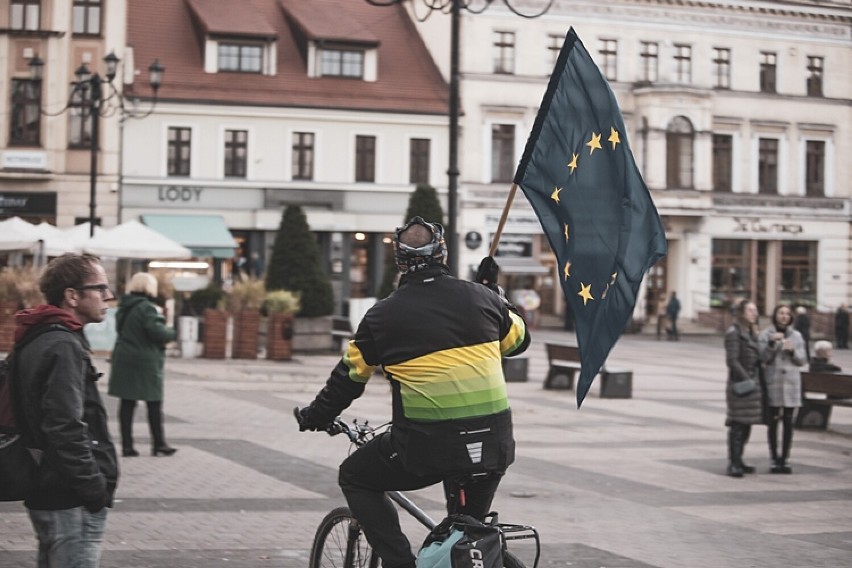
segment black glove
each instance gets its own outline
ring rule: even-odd
[[[499,266],[492,256],[487,256],[482,259],[475,277],[475,282],[482,284],[497,292],[498,288],[497,282],[499,275]]]
[[[295,417],[299,425],[300,433],[308,430],[312,431],[325,430],[327,425],[325,424],[318,424],[311,419],[311,413],[312,407],[310,406],[301,408],[295,407],[293,411]]]

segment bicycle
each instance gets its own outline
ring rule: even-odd
[[[309,568],[378,568],[380,560],[372,550],[355,518],[348,507],[342,506],[334,509],[327,514],[319,524],[311,548]],[[486,523],[499,529],[502,542],[504,568],[526,568],[525,564],[507,549],[507,541],[526,539],[535,539],[535,557],[533,568],[537,568],[540,555],[540,542],[538,533],[533,526],[501,523],[497,522],[497,513],[489,513]],[[331,436],[345,434],[356,448],[362,446],[375,435],[376,429],[366,423],[358,424],[356,420],[350,425],[338,417],[325,431]],[[432,532],[438,523],[400,491],[387,491],[388,497]]]

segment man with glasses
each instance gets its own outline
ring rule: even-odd
[[[83,333],[84,325],[104,321],[109,301],[114,299],[104,269],[96,256],[85,254],[65,254],[49,262],[40,280],[40,289],[48,303],[21,311],[16,316],[14,381],[19,423],[24,441],[40,455],[36,488],[25,501],[38,541],[38,567],[96,568],[99,564],[108,507],[111,506],[118,476],[116,452],[108,431],[107,415],[96,385],[100,375],[92,364],[90,347]]]

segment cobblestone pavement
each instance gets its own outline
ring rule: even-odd
[[[599,398],[599,378],[579,411],[572,391],[544,391],[541,386],[547,369],[544,340],[573,339],[567,331],[538,330],[528,358],[529,381],[509,383],[518,443],[517,459],[504,480],[495,503],[502,520],[536,525],[541,533],[543,567],[615,568],[832,567],[852,566],[852,408],[835,408],[829,432],[797,431],[793,442],[792,475],[770,475],[765,429],[756,426],[745,456],[759,471],[740,480],[724,476],[726,461],[723,384],[726,375],[721,337],[685,337],[677,343],[625,335],[611,354],[610,363],[633,370],[633,397],[628,399]],[[305,567],[314,529],[326,512],[344,502],[336,483],[336,467],[348,450],[348,441],[315,433],[299,433],[290,414],[293,406],[309,402],[338,358],[333,355],[298,356],[291,362],[186,359],[168,358],[165,410],[168,441],[180,449],[174,457],[121,458],[122,473],[115,508],[110,512],[102,566],[128,568]],[[20,503],[0,503],[0,568],[35,565],[35,542],[27,515]],[[377,375],[364,396],[343,415],[382,424],[389,416],[389,390]],[[433,489],[411,494],[433,517],[441,517],[441,493]],[[139,450],[149,444],[143,406],[138,409],[135,430]],[[404,526],[415,544],[425,535],[422,527],[406,519]],[[846,369],[852,369],[852,351],[838,351],[835,360]],[[117,400],[107,398],[115,434]],[[531,551],[521,545],[517,550],[523,557]]]

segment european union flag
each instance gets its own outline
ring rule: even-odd
[[[573,312],[581,363],[576,400],[579,407],[611,350],[630,318],[644,273],[667,251],[664,228],[629,148],[623,119],[613,92],[572,28],[566,38],[514,179],[534,209],[559,263],[563,293]]]

